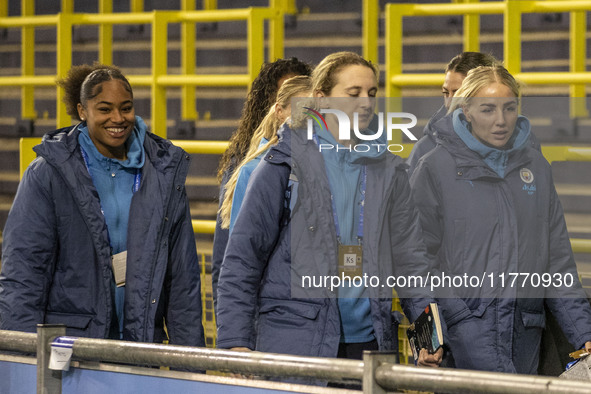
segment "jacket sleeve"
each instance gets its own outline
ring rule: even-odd
[[[410,178],[410,183],[412,191],[413,199],[419,212],[419,214],[425,245],[430,256],[436,256],[442,243],[443,235],[443,219],[441,215],[441,197],[437,183],[427,164],[423,162],[412,174]]]
[[[408,171],[409,178],[413,173],[416,168],[417,168],[419,160],[425,155],[437,146],[433,141],[428,135],[424,135],[420,140],[415,143],[411,152],[406,162],[409,166]]]
[[[167,287],[169,292],[166,316],[167,328],[171,343],[178,345],[197,346],[205,346],[202,322],[202,311],[200,277],[200,272],[187,196],[183,187],[182,192],[181,204],[177,207],[169,245],[169,263],[167,269]]]
[[[244,347],[255,349],[255,315],[258,303],[258,295],[262,277],[267,265],[268,259],[277,241],[280,231],[285,198],[284,192],[287,186],[290,170],[288,166],[272,164],[263,160],[253,173],[247,188],[243,204],[230,237],[222,265],[218,287],[217,336],[217,346],[221,348]]]
[[[229,229],[222,229],[221,224],[221,219],[219,211],[223,202],[225,186],[230,176],[230,170],[223,175],[220,186],[218,212],[216,218],[216,225],[214,234],[212,256],[212,288],[214,304],[214,309],[217,315],[217,289],[220,271],[229,237]]]
[[[565,221],[562,207],[552,182],[549,218],[549,234],[548,245],[549,261],[548,272],[555,278],[560,278],[564,281],[568,281],[568,277],[574,279],[572,286],[551,287],[546,302],[549,308],[558,321],[563,331],[573,346],[578,349],[583,347],[586,341],[591,341],[591,307],[579,280]]]
[[[421,228],[418,213],[413,200],[407,174],[402,168],[396,171],[394,188],[395,192],[395,200],[392,204],[391,234],[393,234],[392,253],[394,257],[394,272],[396,276],[420,276],[425,280],[431,268],[422,237]],[[406,315],[411,322],[415,320],[429,303],[434,301],[427,286],[411,288],[396,288],[397,292],[400,297],[402,306]]]
[[[38,175],[37,171],[45,162],[38,158],[25,172],[19,186],[15,199],[8,216],[3,236],[2,271],[0,277],[0,329],[34,332],[37,324],[43,323],[58,248],[57,229],[57,221],[50,191],[39,179],[48,179],[50,174],[42,173]]]
[[[231,233],[234,226],[239,212],[242,205],[248,183],[250,178],[253,171],[256,166],[253,166],[254,163],[251,162],[244,166],[239,169],[239,173],[235,189],[232,203],[229,229]]]
[[[442,269],[438,264],[438,254],[443,241],[443,211],[439,180],[430,168],[431,162],[423,160],[412,174],[410,181],[413,196],[419,215],[423,237],[426,247],[429,260],[431,264],[431,275],[440,275]],[[464,301],[456,296],[450,288],[438,288],[436,295],[448,328],[471,315],[470,310]]]

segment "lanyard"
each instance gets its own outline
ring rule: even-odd
[[[134,181],[133,186],[132,193],[134,193],[138,191],[140,186],[141,180],[141,174],[140,169],[136,169],[136,173],[134,177]],[[87,154],[81,145],[80,144],[80,149],[83,159],[86,168],[92,180],[92,173],[90,172],[89,163],[89,159]],[[99,198],[100,209],[101,207],[101,212],[104,217],[104,211],[102,206],[102,202],[101,204]],[[94,179],[93,182],[94,184]]]
[[[359,220],[357,232],[357,237],[360,244],[363,238],[364,211],[365,199],[366,186],[367,178],[367,166],[363,164],[362,169],[361,192],[361,197],[359,215]],[[338,242],[341,243],[340,238],[341,234],[340,229],[334,196],[331,189],[331,196],[330,196],[333,215],[333,219],[335,226],[336,233]],[[319,146],[319,140],[317,135],[314,131],[313,135],[313,139],[316,145]],[[330,180],[329,182],[329,190],[330,188]],[[328,178],[328,172],[327,175]]]

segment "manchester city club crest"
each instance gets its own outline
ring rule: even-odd
[[[522,168],[520,171],[520,177],[522,181],[528,184],[532,183],[534,180],[534,176],[532,172],[527,168]]]

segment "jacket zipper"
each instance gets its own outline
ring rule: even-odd
[[[153,282],[155,271],[156,263],[158,259],[162,245],[162,236],[166,226],[170,226],[171,221],[165,219],[160,226],[157,239],[158,241],[156,252],[152,261],[149,282],[149,295],[146,300],[146,306],[144,316],[144,327],[141,340],[145,343],[147,336],[148,324],[147,324],[150,311],[150,305],[152,300]],[[166,199],[164,217],[168,218],[170,208],[170,204],[174,191],[171,189]],[[179,172],[182,166],[182,157],[181,157],[175,171],[172,184],[173,188],[177,181]],[[160,301],[159,296],[157,302],[158,304]],[[168,240],[166,240],[166,244],[168,247]]]

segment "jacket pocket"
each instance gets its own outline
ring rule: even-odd
[[[530,327],[545,328],[545,315],[543,312],[539,312],[525,311],[521,310],[521,316],[524,327]]]
[[[321,305],[317,304],[288,300],[261,300],[261,306],[259,310],[261,314],[274,311],[287,313],[313,320],[317,317],[321,308]]]
[[[473,310],[471,305],[468,302],[468,307],[469,307],[471,311],[471,315],[474,317],[481,318],[484,314],[488,307],[496,300],[491,298],[488,298],[484,299],[479,299],[479,303]]]
[[[487,309],[494,300],[489,298],[483,299],[476,298],[472,299],[450,298],[439,299],[440,310],[443,312],[444,319],[448,329],[452,327],[458,323],[470,318],[482,318]]]
[[[259,311],[259,318],[257,324],[257,341],[256,350],[266,352],[308,356],[318,355],[321,347],[319,342],[325,323],[319,317],[321,305],[291,300],[261,300],[261,307]]]
[[[78,314],[74,314],[55,312],[47,312],[45,316],[45,324],[63,324],[70,328],[85,330],[89,325],[93,317],[92,315]]]

